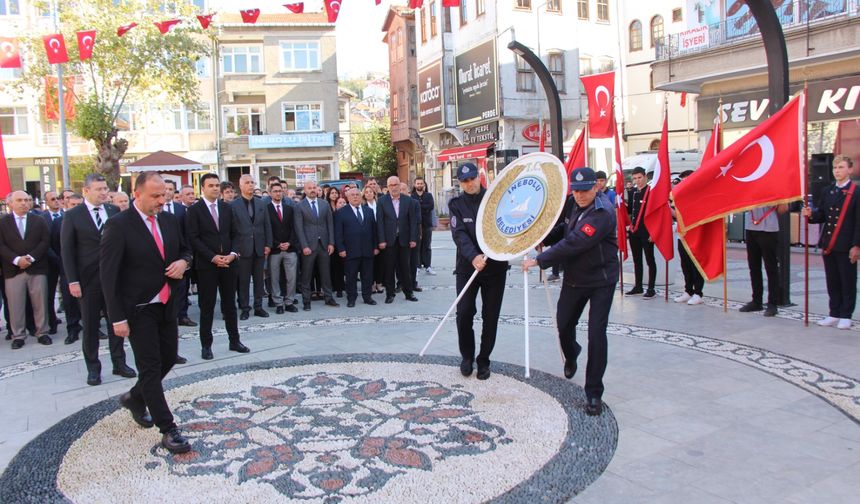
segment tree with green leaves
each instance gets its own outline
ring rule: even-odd
[[[353,163],[353,169],[360,171],[369,176],[384,177],[397,174],[397,164],[396,151],[392,142],[390,125],[378,122],[369,126],[363,131],[352,130],[351,135],[351,147]]]
[[[84,2],[68,2],[56,0],[53,5],[59,9],[59,30],[65,37],[70,62],[63,64],[64,76],[76,76],[78,92],[75,99],[76,115],[70,126],[75,135],[95,143],[95,170],[105,176],[112,187],[119,180],[119,162],[128,147],[128,141],[121,137],[117,122],[124,104],[130,99],[143,102],[180,103],[196,110],[198,99],[197,60],[211,54],[212,37],[203,30],[195,17],[196,9],[190,2],[155,0],[88,0]],[[24,71],[16,87],[21,95],[43,89],[45,77],[56,74],[55,65],[48,64],[42,39],[38,36],[21,40],[27,55]],[[93,29],[97,31],[92,57],[86,61],[80,62],[75,32]],[[183,22],[162,35],[154,23],[181,17]],[[116,28],[132,22],[139,24],[120,38]],[[50,11],[52,4],[44,1],[39,7],[46,12]]]

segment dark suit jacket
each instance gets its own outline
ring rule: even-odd
[[[282,199],[280,203],[283,220],[279,219],[278,214],[273,202],[270,200],[266,207],[269,214],[269,219],[272,230],[272,243],[271,245],[272,253],[278,253],[280,244],[285,243],[289,243],[288,252],[298,252],[298,236],[295,230],[294,208]]]
[[[359,207],[364,219],[360,223],[351,205],[347,205],[336,212],[334,217],[335,239],[337,252],[346,251],[346,260],[365,257],[374,257],[373,251],[378,246],[376,228],[372,210],[364,205]]]
[[[400,199],[399,218],[395,211],[391,196],[387,194],[380,198],[378,202],[377,228],[378,240],[387,244],[393,244],[396,236],[401,246],[408,246],[410,242],[418,242],[419,234],[420,211],[416,210],[418,203],[407,194],[401,194]]]
[[[134,206],[111,218],[105,223],[99,256],[100,276],[107,306],[108,318],[111,323],[121,322],[133,315],[137,305],[147,304],[159,293],[166,280],[170,288],[169,311],[174,318],[179,306],[175,301],[179,292],[179,280],[170,279],[163,274],[167,266],[176,260],[183,259],[190,263],[192,254],[181,234],[178,220],[174,215],[162,212],[157,217],[166,256],[162,258],[152,234]]]
[[[99,280],[99,254],[102,235],[97,228],[85,202],[76,207],[66,212],[62,220],[61,235],[61,255],[66,278],[69,283],[80,282],[82,287],[89,282]],[[109,220],[119,213],[118,207],[105,203],[104,207]]]
[[[48,258],[52,267],[59,271],[62,269],[62,259],[59,251],[60,249],[59,242],[61,226],[64,212],[61,210],[57,219],[53,219],[51,212],[47,210],[41,213],[41,215],[48,225],[50,240],[48,251]],[[57,242],[55,247],[54,243],[55,239]]]
[[[238,251],[241,257],[249,258],[255,256],[260,257],[264,256],[264,247],[269,247],[272,242],[272,232],[266,206],[260,198],[252,197],[251,202],[254,207],[254,220],[252,221],[243,197],[240,195],[230,203],[237,220],[239,236]]]
[[[13,213],[0,217],[0,259],[4,278],[11,278],[24,271],[25,271],[12,263],[15,257],[30,255],[35,261],[26,271],[31,274],[47,274],[49,265],[47,259],[47,252],[50,242],[49,230],[45,221],[40,215],[28,213],[26,217],[26,224],[25,237],[21,238]]]
[[[334,228],[332,212],[329,203],[319,198],[316,200],[319,217],[315,215],[307,197],[294,207],[294,223],[299,242],[300,248],[309,248],[313,251],[318,247],[320,242],[325,249],[328,245],[334,245]]]
[[[233,252],[239,253],[234,247],[239,235],[238,227],[235,215],[230,204],[220,199],[217,201],[219,217],[219,225],[217,229],[205,200],[202,198],[188,209],[186,216],[186,235],[187,241],[194,254],[194,268],[199,270],[218,268],[211,262],[215,255],[227,255]],[[239,263],[235,261],[229,266],[233,267]]]
[[[174,211],[173,213],[177,218],[179,222],[181,231],[186,234],[186,218],[189,207],[185,207],[182,203],[173,202],[173,207]]]

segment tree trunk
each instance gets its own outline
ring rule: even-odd
[[[97,154],[96,155],[95,168],[96,172],[102,174],[106,179],[108,186],[112,190],[117,188],[120,180],[119,161],[122,158],[128,147],[128,140],[117,137],[118,131],[115,127],[109,134],[107,138],[96,141]]]

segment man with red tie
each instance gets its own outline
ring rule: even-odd
[[[177,314],[179,299],[179,284],[192,258],[191,252],[183,238],[175,215],[161,211],[165,202],[165,184],[157,172],[143,172],[137,177],[134,191],[135,199],[131,207],[106,222],[101,242],[100,275],[107,303],[108,318],[117,337],[129,338],[139,372],[138,381],[132,389],[120,397],[121,405],[130,410],[133,420],[145,429],[157,425],[162,435],[162,445],[172,453],[183,453],[191,450],[191,445],[178,429],[164,395],[162,380],[174,365],[178,346]]]

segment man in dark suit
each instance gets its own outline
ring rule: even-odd
[[[71,295],[62,262],[61,232],[64,213],[50,223],[50,242],[49,255],[58,261],[59,273],[59,285],[65,314],[67,334],[64,343],[68,345],[78,340],[81,330],[81,314],[79,301]],[[83,198],[77,194],[73,194],[64,199],[65,211],[78,206],[83,202]]]
[[[380,251],[375,247],[378,243],[376,232],[376,227],[371,209],[362,205],[361,191],[357,189],[349,189],[346,194],[349,204],[336,212],[334,219],[336,248],[340,256],[344,259],[346,278],[347,306],[354,307],[357,297],[357,278],[360,271],[362,297],[365,304],[373,305],[377,304],[372,298],[373,263],[374,257]]]
[[[413,292],[422,292],[422,288],[418,287],[417,274],[418,267],[421,261],[420,252],[420,245],[422,238],[421,211],[422,213],[421,205],[418,199],[410,195],[407,184],[401,181],[401,195],[407,196],[411,196],[412,207],[411,212],[418,217],[418,228],[419,236],[418,245],[410,250],[410,266],[409,270],[410,274],[410,281],[412,286]]]
[[[12,349],[18,349],[24,346],[28,334],[26,326],[26,309],[28,296],[32,306],[35,325],[35,335],[40,344],[49,345],[53,342],[47,334],[48,327],[47,302],[47,279],[48,267],[47,252],[50,240],[49,231],[44,219],[40,216],[29,212],[32,200],[28,193],[21,191],[15,191],[10,198],[12,212],[0,218],[0,255],[9,312],[9,320],[13,334]]]
[[[164,182],[166,186],[165,195],[166,202],[163,208],[164,212],[170,213],[176,216],[180,224],[180,229],[184,237],[186,232],[186,225],[185,221],[188,207],[181,203],[175,202],[173,200],[176,190],[176,184],[174,181],[165,179]],[[197,324],[188,317],[188,308],[190,305],[188,298],[191,272],[189,269],[184,278],[181,287],[181,292],[178,294],[181,300],[178,315],[178,324],[182,326],[195,327]],[[177,363],[185,363],[183,359]]]
[[[270,246],[272,242],[271,227],[266,206],[259,198],[254,197],[255,181],[251,175],[245,174],[240,179],[240,196],[231,203],[233,212],[236,216],[239,234],[238,241],[239,264],[238,297],[241,311],[240,320],[248,320],[251,311],[250,296],[250,284],[253,277],[254,289],[254,299],[253,303],[254,315],[260,317],[270,316],[262,307],[264,295],[264,263],[270,251]]]
[[[415,213],[413,209],[413,199],[407,195],[401,195],[401,184],[398,177],[392,175],[387,182],[389,193],[379,198],[377,217],[377,232],[380,250],[385,250],[384,257],[386,296],[385,302],[389,304],[394,301],[395,293],[395,267],[397,271],[397,276],[402,280],[402,289],[407,300],[416,301],[410,279],[410,251],[417,246],[419,221],[420,215]]]
[[[301,285],[304,311],[311,311],[311,280],[313,276],[315,267],[319,268],[320,277],[326,305],[335,307],[339,306],[332,296],[329,256],[334,252],[334,229],[333,218],[330,206],[327,202],[319,200],[319,192],[315,181],[305,181],[304,186],[305,197],[295,208],[294,219],[295,227],[302,253],[301,262]]]
[[[267,205],[272,231],[273,242],[269,258],[269,277],[272,281],[270,288],[274,291],[277,287],[278,294],[272,293],[277,315],[282,314],[286,311],[293,312],[299,311],[293,303],[295,293],[297,266],[298,260],[296,252],[298,243],[295,228],[293,206],[285,201],[283,197],[283,189],[280,182],[273,182],[269,186],[270,201]],[[280,281],[283,270],[287,285],[282,286]]]
[[[99,275],[99,253],[103,227],[108,220],[119,213],[116,207],[106,203],[108,196],[108,186],[103,176],[93,173],[84,178],[84,203],[66,212],[62,220],[61,235],[61,255],[71,295],[80,300],[83,325],[82,349],[88,372],[87,384],[93,386],[101,384],[101,363],[98,356],[99,346],[99,330],[103,311],[105,307],[105,297]],[[136,376],[135,371],[127,366],[123,340],[112,333],[112,329],[108,323],[108,339],[114,374],[131,379]]]
[[[131,390],[120,397],[121,405],[130,410],[133,420],[144,428],[157,425],[162,435],[162,445],[172,453],[184,453],[191,449],[190,443],[180,433],[164,396],[162,378],[173,368],[178,346],[178,330],[177,319],[179,284],[191,260],[191,252],[182,236],[178,221],[172,214],[161,212],[165,201],[164,183],[156,172],[143,172],[137,177],[134,194],[135,198],[131,208],[108,220],[105,227],[100,256],[100,274],[107,300],[108,318],[117,337],[129,338],[141,376]]]
[[[49,334],[53,335],[57,333],[58,319],[55,308],[55,301],[60,269],[61,259],[49,246],[48,253],[48,268],[47,279],[48,283],[47,290],[48,295],[47,300],[47,307],[49,322]],[[41,215],[45,220],[48,225],[49,233],[53,222],[62,219],[62,210],[58,194],[54,191],[47,191],[44,198],[47,208]]]
[[[188,242],[194,253],[194,266],[196,270],[198,283],[198,300],[200,308],[200,325],[201,355],[204,360],[211,360],[213,356],[211,346],[213,341],[212,328],[216,296],[220,291],[221,309],[228,335],[230,350],[242,353],[246,353],[250,351],[240,340],[235,302],[239,263],[236,249],[239,232],[236,218],[229,204],[219,199],[220,183],[218,176],[212,173],[203,175],[200,181],[202,196],[198,202],[188,209],[186,220],[186,230]]]

